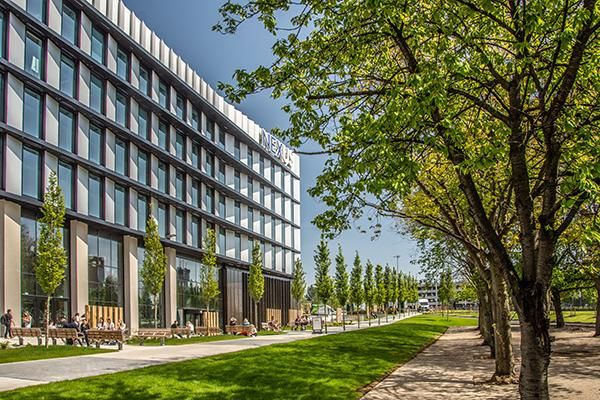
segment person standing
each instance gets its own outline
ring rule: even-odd
[[[12,338],[11,328],[14,324],[13,318],[12,311],[11,309],[8,309],[6,313],[2,315],[1,319],[0,323],[1,322],[5,329],[4,336],[2,337],[7,338]]]

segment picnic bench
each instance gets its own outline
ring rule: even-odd
[[[196,333],[201,334],[199,335],[207,336],[220,335],[222,332],[220,328],[215,326],[208,327],[204,326],[200,326],[195,328]]]
[[[52,345],[56,345],[58,339],[64,339],[65,341],[72,340],[73,344],[77,341],[81,342],[77,329],[73,328],[53,328],[48,330],[48,335],[45,341],[52,340]]]
[[[132,335],[136,338],[140,340],[140,346],[143,345],[145,340],[159,339],[161,346],[165,344],[165,339],[171,337],[172,333],[171,334],[171,329],[167,328],[165,329],[157,328],[155,329],[139,329],[135,335]]]
[[[91,343],[95,342],[96,348],[99,348],[101,343],[108,342],[116,342],[119,350],[122,350],[125,339],[125,335],[123,331],[119,330],[108,330],[90,329],[87,331],[88,341]]]
[[[255,334],[255,329],[254,325],[250,324],[252,325],[226,325],[225,328],[225,332],[228,334],[241,334],[247,336],[251,336],[254,332]]]
[[[184,336],[188,338],[190,338],[191,334],[191,329],[190,329],[186,327],[182,327],[178,328],[171,328],[171,333],[172,337],[176,337],[176,336],[180,337]]]
[[[13,336],[17,336],[19,341],[19,345],[23,345],[23,337],[30,337],[37,338],[38,345],[42,345],[42,332],[40,328],[12,328],[11,331]]]

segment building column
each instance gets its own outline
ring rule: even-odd
[[[70,253],[71,263],[70,274],[71,296],[71,315],[75,315],[75,313],[84,313],[89,300],[88,259],[88,224],[77,220],[71,220],[70,225]]]
[[[176,250],[173,248],[165,248],[165,253],[167,260],[167,268],[165,280],[165,323],[166,327],[169,327],[173,321],[177,319],[176,288],[177,288],[176,277]]]
[[[5,200],[0,200],[0,309],[3,314],[8,308],[12,309],[15,326],[21,327],[21,217],[21,208],[18,204]]]
[[[138,288],[138,256],[137,252],[138,244],[137,238],[132,236],[126,235],[123,239],[124,278],[124,319],[130,333],[138,329],[139,325]]]

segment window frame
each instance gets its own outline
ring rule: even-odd
[[[59,90],[63,93],[77,100],[78,90],[77,77],[78,73],[77,68],[77,61],[69,56],[65,52],[61,52],[61,57],[59,71]],[[72,82],[71,80],[72,88],[72,93],[67,92],[63,87],[63,64],[71,64],[72,68]]]
[[[121,46],[117,46],[116,63],[116,75],[120,78],[127,82],[130,82],[131,72],[131,54],[125,51]],[[125,67],[124,76],[120,75],[119,68],[121,57],[120,59],[121,54],[125,56]]]
[[[106,65],[106,54],[107,48],[106,41],[107,34],[103,30],[98,28],[96,25],[92,24],[92,27],[90,37],[90,57],[97,62],[103,65]],[[102,47],[101,60],[98,60],[94,54],[94,45],[95,33],[99,33],[102,37]]]
[[[59,124],[58,135],[58,147],[69,152],[75,153],[76,145],[76,134],[75,136],[76,128],[76,122],[77,118],[75,113],[71,110],[60,105],[59,110],[59,116],[58,120]],[[61,134],[63,130],[61,125],[62,115],[70,114],[71,118],[70,141],[70,148],[66,148],[61,145]]]
[[[37,79],[41,80],[45,80],[45,67],[46,61],[45,59],[46,47],[44,38],[40,37],[37,33],[29,29],[26,29],[24,48],[24,71],[29,75]],[[39,73],[36,75],[33,70],[27,67],[28,57],[28,42],[33,39],[37,39],[39,42]]]
[[[77,9],[73,7],[68,3],[63,0],[62,2],[61,15],[61,30],[60,35],[66,40],[76,46],[79,46],[80,38],[80,14]],[[75,18],[74,40],[75,41],[71,42],[68,37],[64,35],[63,30],[64,26],[63,21],[65,20],[64,16],[65,12],[65,7],[71,11],[74,14]]]
[[[25,85],[23,93],[23,98],[22,129],[24,133],[30,136],[35,137],[42,139],[44,138],[44,123],[45,111],[44,98],[40,93],[33,89]],[[25,129],[25,121],[31,119],[26,116],[26,105],[25,99],[28,92],[31,96],[31,94],[38,99],[38,108],[37,112],[38,118],[37,135],[35,135],[26,130]]]

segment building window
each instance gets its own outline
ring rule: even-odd
[[[143,280],[141,276],[141,272],[145,257],[144,247],[139,246],[137,250],[138,280],[138,304],[139,320],[138,324],[139,328],[154,328],[154,305],[152,300],[144,285]],[[162,295],[159,296],[158,301],[158,308],[157,313],[158,321],[158,327],[165,327],[164,316],[165,316],[164,309],[165,299],[164,282],[163,284]]]
[[[158,165],[158,189],[163,193],[168,193],[168,168],[167,164],[159,160]]]
[[[144,185],[148,185],[148,173],[149,169],[148,158],[148,154],[138,149],[138,182]]]
[[[205,201],[206,207],[206,211],[212,214],[214,214],[214,189],[210,187],[206,187],[206,197]]]
[[[215,141],[214,140],[214,133],[215,127],[214,129],[215,124],[214,121],[208,120],[207,118],[206,123],[206,129],[205,136],[211,140]]]
[[[253,208],[249,207],[248,208],[248,229],[252,231],[254,230],[254,212]]]
[[[241,155],[240,146],[240,141],[236,138],[234,141],[234,155],[237,160],[240,160]]]
[[[271,254],[272,252],[271,261],[271,267],[274,271],[276,268],[276,255],[278,252],[278,246],[272,246],[272,249]]]
[[[159,104],[165,108],[169,109],[168,105],[169,101],[168,85],[162,81],[160,81],[159,84]]]
[[[101,79],[92,74],[90,82],[90,108],[95,111],[102,114],[104,111],[104,83]]]
[[[197,216],[193,215],[191,219],[191,245],[194,247],[199,248],[200,246],[200,218]]]
[[[26,36],[25,51],[25,71],[35,77],[41,79],[43,70],[42,51],[43,45],[42,40],[33,34],[28,31]]]
[[[31,197],[39,200],[41,194],[40,155],[38,151],[27,147],[23,147],[22,156],[22,194],[25,196]]]
[[[235,201],[234,206],[234,221],[236,225],[240,225],[241,223],[241,206],[239,201]]]
[[[247,179],[247,186],[248,198],[251,200],[253,200],[253,194],[254,190],[253,179],[249,177]]]
[[[160,121],[159,123],[158,136],[158,143],[159,147],[168,151],[168,125],[164,121]]]
[[[61,56],[60,75],[60,90],[71,97],[75,97],[76,78],[75,71],[75,62],[67,56],[63,55]]]
[[[226,200],[224,195],[222,194],[220,194],[219,199],[219,217],[224,218],[226,218]]]
[[[223,161],[219,160],[219,169],[218,178],[219,182],[224,183],[225,183],[225,165]]]
[[[200,147],[197,143],[192,143],[191,156],[191,164],[196,168],[200,168],[199,159],[200,161]]]
[[[61,34],[65,39],[71,43],[76,45],[78,40],[78,29],[79,25],[78,20],[78,16],[76,12],[66,4],[63,1],[62,8]]]
[[[259,198],[260,204],[264,206],[265,202],[265,189],[264,184],[260,184]]]
[[[148,137],[149,130],[148,117],[148,111],[140,107],[139,106],[138,113],[138,119],[137,117],[138,125],[138,135],[144,138]]]
[[[180,257],[176,257],[177,272],[176,279],[177,287],[176,291],[177,295],[177,310],[181,324],[185,324],[186,321],[191,321],[196,326],[201,326],[201,309],[206,307],[206,303],[202,300],[201,285],[202,277],[206,270],[200,262]],[[220,298],[213,302],[213,309],[220,312],[222,308]],[[215,271],[215,277],[219,282],[219,271]]]
[[[115,223],[121,225],[126,226],[127,214],[128,206],[127,199],[126,188],[120,185],[115,185],[115,204],[114,208],[115,212]]]
[[[177,93],[176,98],[176,113],[177,117],[181,119],[185,119],[185,102],[184,97]]]
[[[146,196],[138,194],[137,203],[137,224],[138,230],[145,232],[147,220],[149,215],[148,210],[148,200]]]
[[[184,160],[185,146],[185,139],[184,135],[180,132],[178,131],[176,134],[175,152],[177,157],[182,160]]]
[[[113,236],[98,232],[93,232],[88,235],[88,257],[89,261],[88,266],[89,305],[94,305],[114,307],[123,307],[123,283],[124,279],[123,262],[123,247],[122,242],[118,236]]]
[[[100,165],[102,164],[103,152],[104,143],[102,130],[98,127],[94,125],[90,125],[89,130],[89,160],[94,163]]]
[[[225,146],[225,132],[223,129],[219,128],[219,147],[223,148],[224,150]]]
[[[158,206],[158,216],[157,220],[158,223],[159,233],[162,238],[166,238],[167,234],[168,218],[168,207],[167,205],[163,203],[159,203]]]
[[[248,147],[247,156],[247,164],[252,170],[253,168],[253,150],[249,148]]]
[[[176,198],[181,201],[185,200],[184,199],[185,187],[184,179],[185,181],[185,174],[177,169],[175,178],[176,194]]]
[[[116,96],[116,122],[123,127],[127,127],[128,107],[128,101],[127,96],[123,92],[117,91]]]
[[[265,161],[263,156],[261,155],[260,154],[259,163],[259,170],[261,175],[264,176],[265,166]]]
[[[212,177],[214,176],[214,156],[210,153],[207,152],[206,155],[205,166],[206,174]]]
[[[191,198],[192,204],[195,207],[199,207],[200,189],[200,185],[199,181],[195,180],[192,180],[191,194]]]
[[[220,254],[225,255],[226,255],[226,233],[224,228],[219,228],[218,240],[219,252]]]
[[[23,121],[23,128],[24,132],[32,136],[40,138],[42,130],[42,103],[40,94],[26,88],[24,92]]]
[[[105,51],[105,42],[106,38],[104,33],[95,27],[92,28],[91,47],[91,57],[98,62],[104,65]]]
[[[6,18],[4,12],[0,11],[0,57],[5,58],[6,38],[6,28],[5,24]]]
[[[271,218],[271,235],[271,239],[275,240],[276,226],[276,220],[275,218]]]
[[[93,174],[89,174],[88,185],[88,214],[93,217],[102,218],[103,214],[103,204],[102,200],[104,191],[102,187],[102,178]]]
[[[241,237],[239,233],[235,233],[235,240],[234,244],[235,248],[235,258],[237,259],[241,259]]]
[[[139,69],[139,89],[143,94],[148,95],[150,90],[150,74],[147,69],[143,68],[145,67],[140,66]]]
[[[74,117],[73,113],[63,108],[60,108],[59,115],[59,126],[58,139],[59,147],[69,152],[73,152],[74,135],[75,129],[74,121]]]
[[[240,172],[236,170],[235,169],[234,176],[234,186],[235,190],[239,192],[240,191],[241,183]]]
[[[127,143],[120,139],[115,139],[115,171],[123,176],[127,176],[128,154],[127,147]]]
[[[195,130],[199,130],[200,122],[200,115],[197,109],[193,108],[192,107],[191,116],[191,125]]]
[[[265,225],[266,223],[265,218],[265,214],[261,213],[260,214],[260,231],[261,235],[265,235]]]
[[[27,12],[33,16],[36,19],[42,22],[46,22],[46,6],[47,0],[27,0],[26,8]]]
[[[117,48],[117,75],[125,81],[129,81],[129,55],[121,48]]]
[[[184,235],[185,229],[185,212],[179,209],[176,210],[175,227],[176,230],[175,235],[175,241],[179,242],[180,243],[185,243],[185,233]]]

